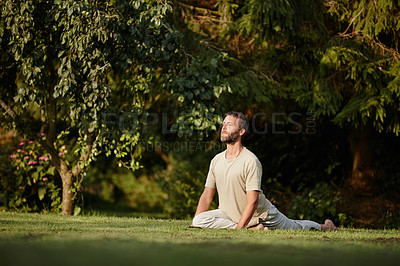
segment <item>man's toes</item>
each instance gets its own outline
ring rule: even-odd
[[[325,225],[327,226],[328,230],[331,230],[336,231],[337,229],[337,228],[331,220],[327,219],[325,221]]]
[[[256,230],[260,231],[265,230],[264,227],[264,225],[263,224],[259,224],[255,226],[254,226],[248,229],[252,230]]]
[[[256,230],[261,230],[259,231],[264,230],[264,225],[262,224],[258,224],[256,228]]]

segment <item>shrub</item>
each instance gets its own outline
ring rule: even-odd
[[[164,204],[164,212],[169,216],[175,218],[192,218],[196,210],[198,200],[203,190],[204,180],[204,176],[200,176],[200,172],[192,173],[189,170],[182,167],[179,167],[171,171],[166,170],[158,173],[159,184],[161,185],[163,191],[166,193],[167,197]]]
[[[51,164],[49,154],[35,141],[21,141],[15,145],[3,145],[0,149],[0,175],[1,179],[0,184],[0,203],[3,208],[16,211],[40,211],[59,212],[61,201],[61,190],[60,177]],[[45,139],[46,137],[43,133],[41,138]],[[62,149],[65,154],[66,150]]]
[[[167,196],[164,205],[164,212],[169,216],[175,218],[192,218],[196,210],[199,198],[203,191],[208,169],[210,159],[208,154],[204,154],[198,153],[197,155],[183,152],[175,153],[174,156],[169,156],[171,165],[170,169],[162,170],[155,174],[155,178]],[[210,209],[215,209],[217,206],[216,195],[210,207]]]
[[[305,189],[291,200],[290,205],[289,203],[290,209],[288,212],[288,217],[295,219],[303,219],[320,221],[321,220],[329,217],[332,218],[336,216],[337,209],[336,208],[337,205],[341,200],[340,194],[334,190],[329,184],[325,183],[317,183],[315,187],[311,189]]]

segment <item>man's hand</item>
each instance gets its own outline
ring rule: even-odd
[[[252,191],[248,191],[246,192],[247,198],[247,203],[244,211],[235,229],[241,229],[247,226],[251,219],[256,209],[257,209],[259,196],[259,191],[254,190]]]

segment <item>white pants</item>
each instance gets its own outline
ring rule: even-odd
[[[219,209],[208,211],[199,214],[194,217],[193,222],[192,221],[193,226],[205,228],[224,229],[235,229],[235,228],[237,224],[232,221],[225,213],[225,212]]]
[[[305,230],[314,229],[321,230],[321,225],[313,221],[305,220],[293,220],[288,218],[278,210],[272,203],[268,215],[266,219],[259,222],[270,229],[301,229]],[[237,224],[232,221],[222,210],[218,209],[215,210],[207,211],[199,214],[193,218],[193,226],[209,228],[234,229]]]

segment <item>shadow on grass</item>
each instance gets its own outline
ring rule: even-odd
[[[135,208],[131,207],[126,203],[122,201],[119,201],[115,203],[112,203],[102,199],[98,196],[92,195],[85,193],[85,200],[83,206],[82,211],[79,215],[90,216],[99,216],[122,217],[130,217],[137,218],[141,217],[163,219],[168,219],[167,215],[163,213],[161,209],[141,208]]]
[[[66,265],[202,265],[219,265],[223,266],[260,264],[299,265],[398,265],[400,254],[383,252],[371,254],[366,250],[361,250],[358,254],[353,251],[346,252],[342,250],[330,250],[328,246],[320,248],[312,248],[305,246],[297,246],[280,243],[260,244],[244,242],[240,243],[231,243],[229,239],[193,243],[187,244],[183,243],[157,242],[140,241],[135,239],[129,239],[119,240],[103,238],[95,240],[70,241],[72,240],[60,241],[40,239],[40,235],[33,239],[25,235],[25,242],[21,241],[0,244],[1,265],[57,265],[61,266]]]

